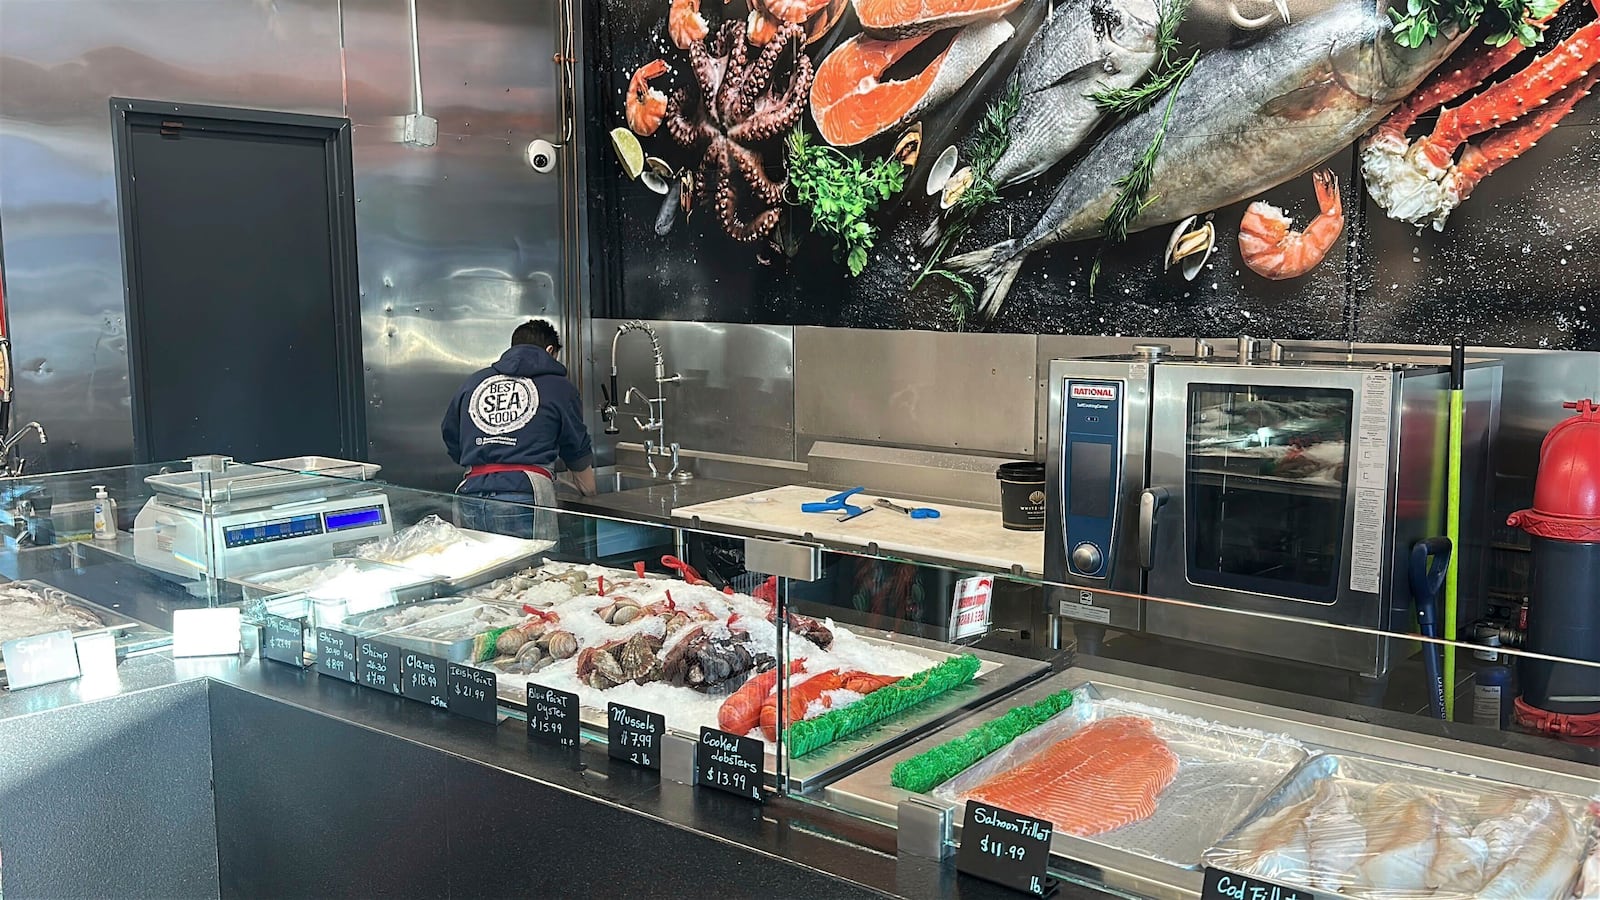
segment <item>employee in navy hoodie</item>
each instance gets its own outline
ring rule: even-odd
[[[441,426],[444,443],[452,458],[468,471],[456,492],[469,497],[546,507],[555,507],[554,471],[557,459],[566,465],[575,486],[585,497],[596,494],[591,441],[585,425],[579,392],[567,377],[567,369],[557,360],[562,346],[556,330],[544,320],[530,320],[514,329],[511,347],[490,367],[478,371],[465,382],[449,405]],[[525,537],[536,535],[535,512],[505,503],[468,502],[461,503],[463,527]],[[554,527],[547,517],[541,517],[537,531]]]

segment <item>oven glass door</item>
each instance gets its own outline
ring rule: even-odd
[[[1191,383],[1188,388],[1185,492],[1188,578],[1193,583],[1322,603],[1335,602],[1344,547],[1352,415],[1355,398],[1350,390],[1303,387]]]

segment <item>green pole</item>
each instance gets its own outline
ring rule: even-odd
[[[1464,419],[1464,375],[1465,347],[1458,339],[1452,347],[1451,356],[1448,454],[1449,458],[1447,495],[1446,528],[1452,549],[1446,573],[1443,636],[1450,641],[1456,640],[1458,632],[1458,580],[1462,546],[1460,533],[1462,458]],[[1456,647],[1452,644],[1444,646],[1443,661],[1444,698],[1446,719],[1453,720],[1455,704]]]

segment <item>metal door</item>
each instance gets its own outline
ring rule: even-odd
[[[1141,498],[1140,547],[1148,556],[1148,592],[1152,598],[1170,598],[1239,611],[1265,613],[1377,628],[1381,625],[1378,595],[1384,557],[1379,546],[1365,547],[1380,536],[1386,517],[1381,487],[1386,481],[1387,441],[1381,459],[1361,461],[1378,472],[1380,487],[1377,509],[1365,504],[1362,542],[1355,542],[1357,442],[1373,431],[1363,416],[1381,410],[1385,424],[1392,404],[1388,372],[1380,375],[1382,391],[1371,388],[1373,373],[1344,368],[1269,365],[1160,364],[1153,379],[1150,485]],[[1209,614],[1204,609],[1152,602],[1146,614],[1149,630],[1196,641],[1366,671],[1379,667],[1381,651],[1375,638],[1306,628],[1244,615]]]

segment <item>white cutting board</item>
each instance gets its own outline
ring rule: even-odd
[[[880,508],[844,523],[835,520],[843,513],[802,513],[800,504],[824,500],[838,491],[791,485],[726,499],[673,509],[672,516],[682,519],[698,518],[705,523],[736,526],[844,545],[866,546],[874,543],[886,553],[910,553],[922,557],[1005,570],[1020,565],[1024,572],[1037,576],[1043,573],[1044,538],[1042,532],[1009,531],[1003,527],[1000,512],[944,503],[914,503],[890,497],[904,507],[926,506],[940,510],[941,518],[914,520],[903,514]],[[858,493],[849,499],[853,505],[871,507],[878,496]]]

